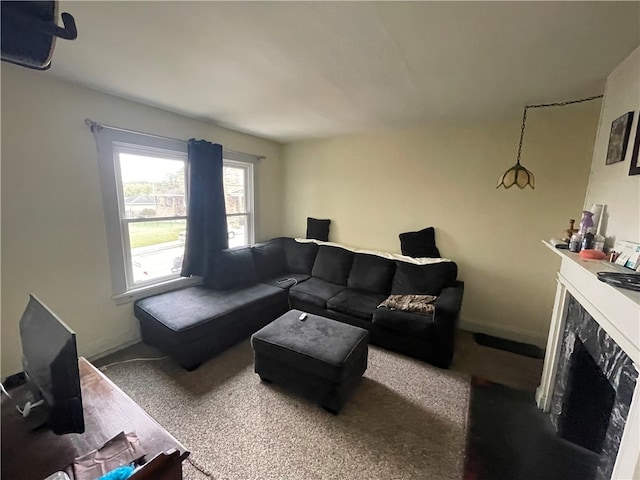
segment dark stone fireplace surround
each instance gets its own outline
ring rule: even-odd
[[[615,397],[600,455],[600,459],[595,478],[599,480],[609,480],[612,474],[634,391],[638,374],[630,358],[622,349],[586,311],[575,298],[569,297],[568,308],[550,409],[551,420],[557,430],[563,414],[573,354],[576,341],[581,343],[609,382],[615,393]]]

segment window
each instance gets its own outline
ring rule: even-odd
[[[196,283],[200,280],[180,277],[187,230],[186,211],[188,190],[186,174],[187,156],[187,142],[122,131],[105,127],[96,132],[109,255],[114,296],[116,303],[132,300],[142,296]],[[249,245],[254,241],[253,192],[253,156],[234,152],[224,152],[223,174],[230,247]]]
[[[158,282],[164,279],[176,278],[180,273],[184,248],[184,236],[179,235],[186,230],[186,156],[180,152],[163,152],[115,144],[114,155],[117,188],[119,192],[120,218],[124,253],[127,290]]]
[[[225,159],[223,170],[223,178],[225,193],[225,206],[227,214],[227,223],[230,248],[248,245],[253,243],[253,216],[252,212],[253,208],[252,188],[253,182],[253,164],[249,163]]]

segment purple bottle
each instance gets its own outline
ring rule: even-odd
[[[582,218],[580,222],[580,231],[582,242],[581,249],[593,249],[593,244],[594,234],[593,229],[594,225],[593,220],[593,212],[586,210],[582,210]]]

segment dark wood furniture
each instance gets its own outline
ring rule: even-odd
[[[63,470],[77,458],[99,447],[122,431],[136,433],[146,454],[146,459],[151,460],[132,479],[160,478],[168,480],[182,479],[181,463],[190,453],[187,449],[112,382],[84,358],[80,358],[79,363],[85,423],[85,434],[54,435],[50,430],[42,429],[32,431],[15,409],[15,399],[20,397],[20,387],[10,391],[11,399],[3,395],[2,401],[1,456],[1,479],[26,479],[41,480],[56,471]]]

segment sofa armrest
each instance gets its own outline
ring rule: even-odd
[[[421,313],[390,309],[383,307],[375,310],[372,319],[372,323],[378,327],[424,339],[428,339],[432,336],[434,327],[434,315]]]
[[[454,352],[455,334],[457,321],[461,307],[464,288],[464,283],[457,280],[454,286],[443,289],[438,299],[434,302],[435,308],[434,313],[428,314],[378,308],[373,315],[372,324],[382,330],[374,331],[381,345],[417,357],[442,368],[448,368],[452,361]]]
[[[454,286],[444,288],[434,303],[435,309],[435,315],[436,323],[438,323],[441,319],[449,322],[453,321],[454,325],[457,320],[461,309],[464,290],[464,282],[457,280]]]

